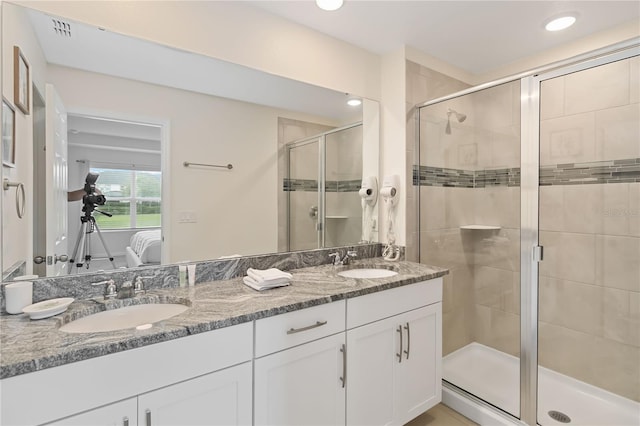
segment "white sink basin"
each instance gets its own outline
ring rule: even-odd
[[[64,325],[59,330],[70,333],[87,333],[104,332],[131,328],[146,329],[151,328],[153,323],[175,316],[187,310],[189,307],[181,304],[141,304],[104,311],[80,318]]]
[[[386,269],[370,268],[357,268],[355,269],[349,269],[338,273],[338,275],[348,278],[360,278],[365,279],[380,278],[384,278],[394,276],[398,274],[397,272],[390,270]]]

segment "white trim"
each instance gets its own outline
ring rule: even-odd
[[[161,166],[157,166],[144,164],[140,164],[121,162],[104,162],[100,161],[80,160],[89,163],[89,168],[95,168],[115,170],[126,170],[130,171],[151,172],[155,172],[162,173]]]
[[[130,148],[110,146],[99,145],[95,144],[75,143],[68,143],[68,146],[80,147],[82,148],[104,150],[130,152],[161,155],[161,152],[157,150],[144,149],[136,148]]]

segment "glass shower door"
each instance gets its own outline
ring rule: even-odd
[[[420,108],[419,164],[414,168],[413,184],[419,188],[420,216],[420,262],[449,268],[450,273],[444,277],[443,300],[443,377],[445,381],[517,417],[520,413],[520,142],[520,81],[514,81]]]
[[[288,196],[288,218],[287,222],[288,228],[288,251],[315,249],[321,246],[320,219],[322,209],[319,188],[319,153],[320,137],[309,140],[295,143],[288,145],[288,176],[285,182],[285,190]]]
[[[544,426],[564,423],[598,425],[640,425],[640,80],[640,58],[619,54],[541,77],[540,94],[539,239],[544,249],[544,259],[539,265],[538,378],[538,422]]]
[[[363,149],[362,125],[355,126],[342,129],[326,134],[325,139],[325,195],[324,203],[325,207],[324,247],[332,247],[357,244],[362,238],[362,214],[361,199],[358,193],[362,181],[363,159],[362,155]]]

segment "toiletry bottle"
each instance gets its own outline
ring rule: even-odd
[[[180,287],[185,287],[187,283],[187,265],[178,265],[179,269],[179,283]]]
[[[188,274],[188,282],[189,286],[193,286],[195,284],[196,276],[196,264],[189,264],[188,266],[187,264]]]

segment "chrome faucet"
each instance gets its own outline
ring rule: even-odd
[[[90,284],[93,286],[107,285],[105,287],[104,295],[103,293],[105,299],[112,299],[117,297],[118,293],[116,285],[113,279],[103,281]]]
[[[152,276],[139,276],[135,278],[134,287],[134,292],[135,294],[146,293],[146,290],[143,281],[145,279],[149,279],[154,277]]]
[[[333,258],[333,262],[334,266],[349,265],[351,259],[357,257],[357,252],[355,251],[348,250],[343,257],[339,252],[330,253],[329,256]]]

